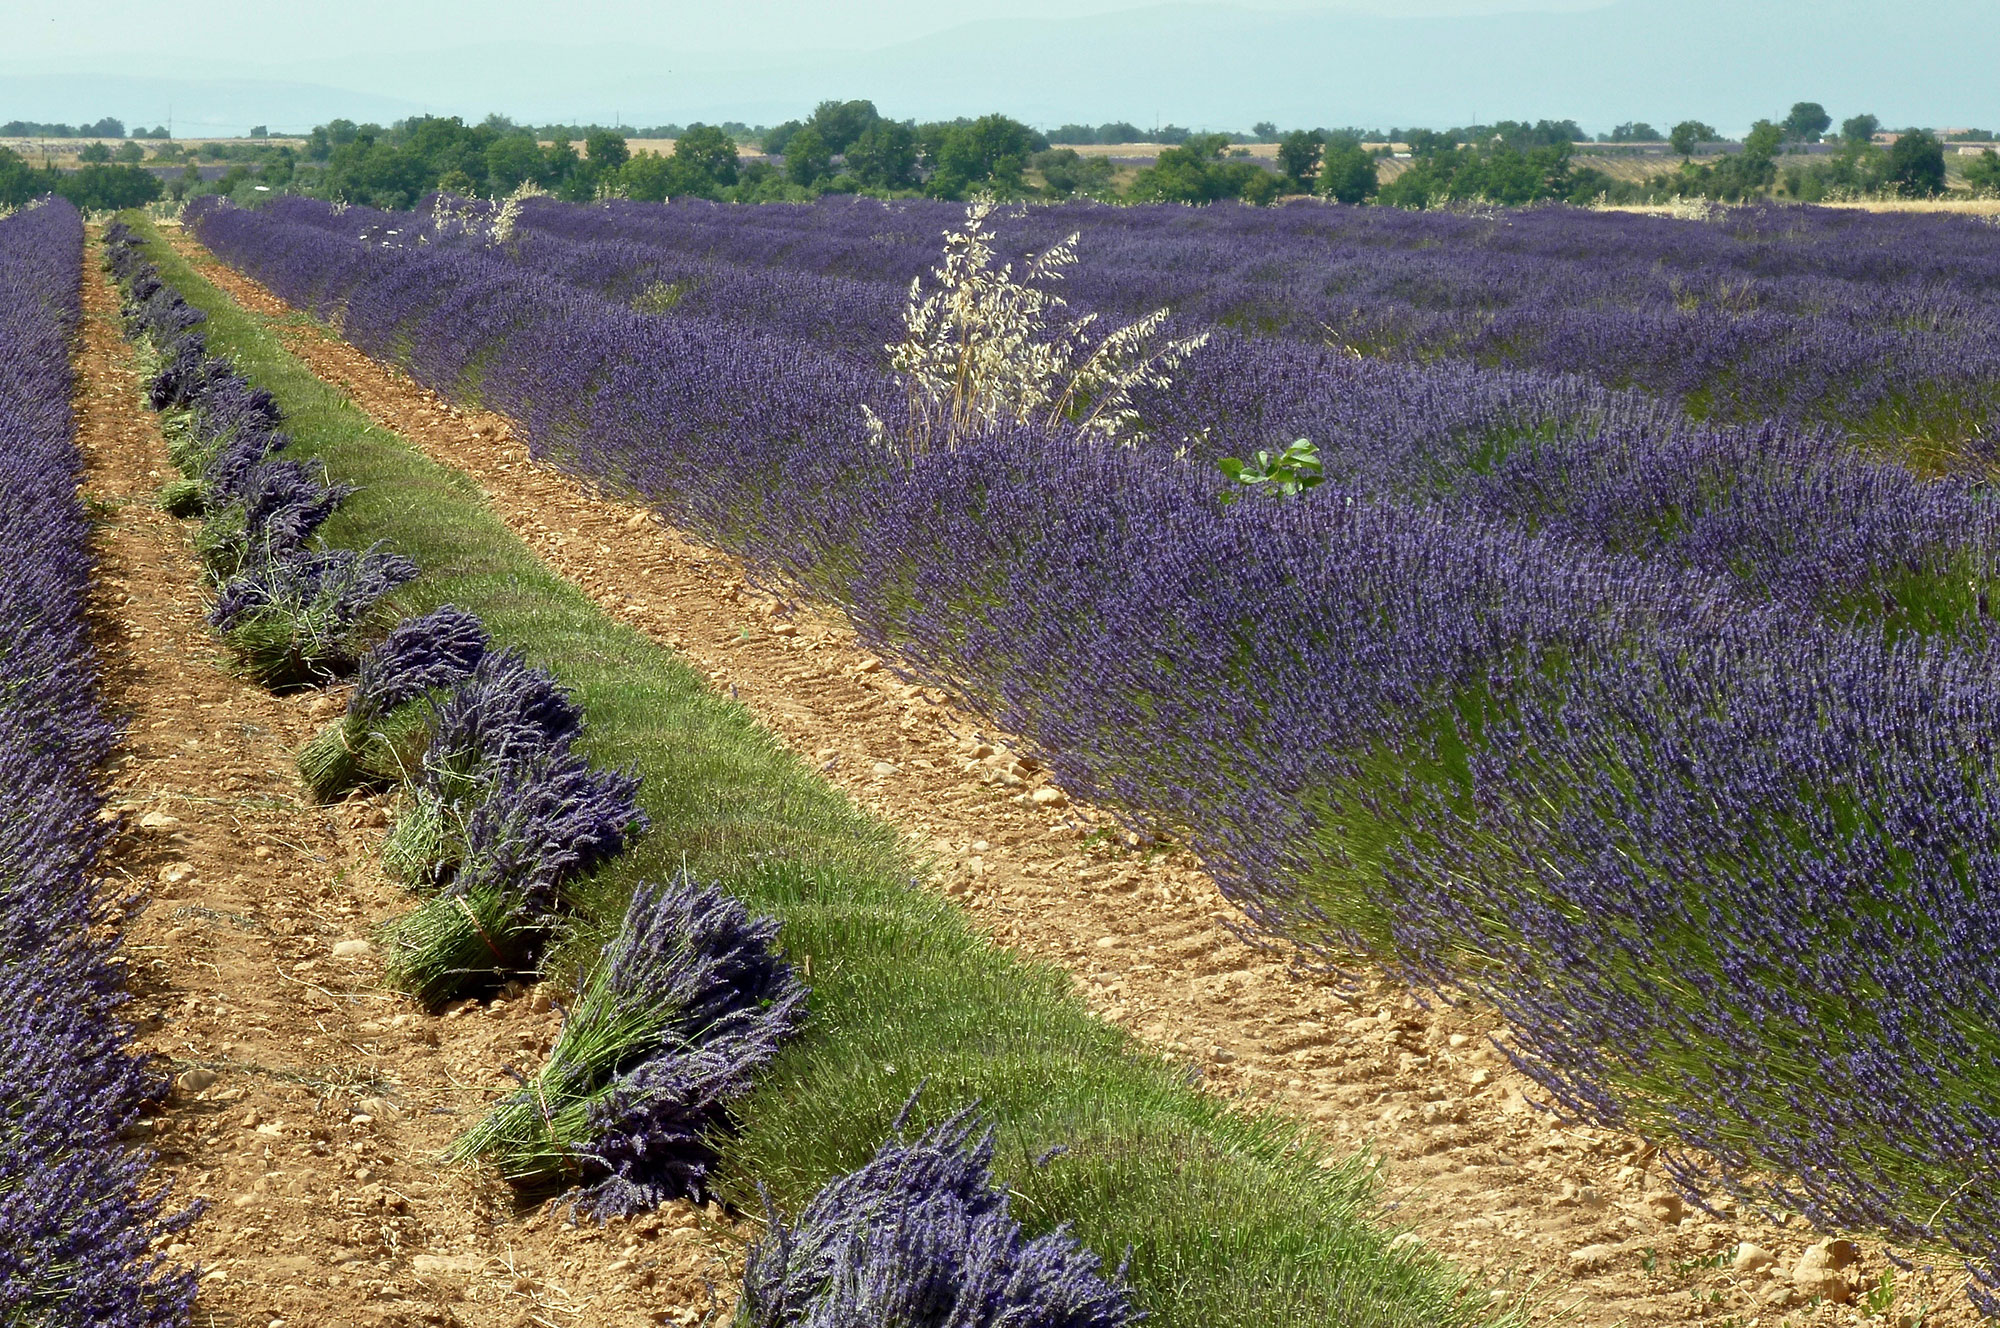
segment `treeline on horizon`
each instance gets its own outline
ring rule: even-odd
[[[1575,120],[1506,121],[1444,129],[1290,129],[1262,122],[1249,133],[1197,133],[1172,125],[1146,132],[1126,121],[1063,125],[1048,134],[1003,114],[924,123],[886,118],[867,100],[827,101],[807,117],[771,127],[701,123],[634,130],[587,125],[527,126],[495,114],[474,125],[455,117],[418,116],[386,127],[340,119],[315,127],[296,151],[290,143],[157,144],[148,159],[137,143],[88,145],[80,171],[63,172],[0,148],[0,206],[56,191],[87,207],[116,207],[214,192],[249,201],[259,192],[284,191],[385,208],[408,208],[433,191],[492,197],[531,187],[574,202],[613,195],[648,201],[691,196],[734,202],[805,201],[828,193],[1020,200],[1084,196],[1115,202],[1208,202],[1231,199],[1262,205],[1293,195],[1414,208],[1477,203],[1657,203],[1690,198],[1734,202],[1765,196],[1807,202],[1878,196],[1931,197],[1947,192],[1943,136],[1912,127],[1879,144],[1882,125],[1872,114],[1851,116],[1833,133],[1833,119],[1818,103],[1797,103],[1782,120],[1759,120],[1740,143],[1724,141],[1712,125],[1686,119],[1662,133],[1643,120],[1621,124],[1598,140],[1608,145],[1665,144],[1681,161],[1636,183],[1575,160],[1589,140]],[[1076,147],[1141,140],[1164,145],[1143,169]],[[2000,194],[2000,156],[1990,149],[1968,162],[1964,182],[1976,194]],[[633,150],[632,138],[673,138],[670,153]],[[186,163],[180,176],[163,180],[138,162]],[[218,180],[202,180],[196,159],[233,163]],[[1251,143],[1276,144],[1276,157],[1252,158]],[[1384,181],[1381,164],[1391,156],[1407,159]],[[762,152],[746,161],[741,148],[753,142]]]

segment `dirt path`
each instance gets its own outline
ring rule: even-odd
[[[501,416],[459,409],[347,345],[182,237],[181,251],[249,309],[277,319],[290,347],[382,424],[477,480],[508,527],[612,613],[687,655],[856,800],[936,853],[939,882],[1003,942],[1068,967],[1093,1007],[1171,1057],[1193,1063],[1217,1092],[1283,1105],[1345,1145],[1380,1151],[1393,1213],[1431,1247],[1479,1272],[1505,1296],[1536,1285],[1545,1316],[1581,1325],[1654,1322],[1827,1323],[1858,1322],[1860,1306],[1807,1302],[1790,1274],[1814,1236],[1795,1221],[1784,1229],[1751,1213],[1711,1218],[1671,1194],[1643,1140],[1600,1130],[1562,1128],[1529,1104],[1533,1089],[1488,1042],[1498,1025],[1476,1013],[1424,1009],[1401,986],[1384,981],[1356,1000],[1293,973],[1282,957],[1241,944],[1222,923],[1232,910],[1187,854],[1149,854],[1108,833],[1109,818],[1071,804],[1036,771],[1009,759],[1010,741],[856,649],[853,630],[836,617],[786,609],[744,589],[740,570],[726,554],[692,544],[639,508],[534,462]],[[1954,1276],[1900,1275],[1895,1297],[1879,1302],[1890,1322],[1932,1306],[1924,1325],[1972,1321]],[[1879,1247],[1866,1248],[1849,1280],[1877,1284],[1888,1266]],[[1767,1251],[1773,1261],[1732,1267],[1743,1241]]]
[[[105,863],[113,882],[152,896],[128,932],[136,1020],[148,1048],[166,1060],[176,1087],[147,1132],[179,1197],[203,1199],[207,1211],[173,1253],[203,1266],[197,1325],[281,1325],[642,1325],[697,1322],[712,1302],[706,1284],[728,1289],[741,1274],[734,1243],[685,1203],[632,1222],[572,1229],[552,1214],[518,1221],[502,1188],[432,1161],[456,1132],[512,1083],[507,1069],[533,1070],[556,1031],[556,1015],[540,992],[433,1020],[382,987],[367,939],[375,925],[410,906],[374,862],[386,818],[378,798],[319,809],[303,799],[290,754],[345,698],[309,695],[280,699],[235,678],[206,627],[188,528],[152,507],[152,494],[172,474],[154,418],[142,407],[135,353],[118,334],[116,300],[91,250],[77,417],[89,495],[101,505],[93,611],[109,704],[130,731],[107,776],[121,831]]]

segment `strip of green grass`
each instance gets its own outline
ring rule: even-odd
[[[894,833],[819,779],[679,658],[609,619],[505,530],[466,475],[438,466],[381,428],[285,350],[266,319],[243,311],[135,219],[165,277],[208,316],[208,342],[279,399],[299,455],[320,458],[335,478],[362,486],[324,529],[329,543],[358,548],[380,541],[418,561],[425,575],[398,596],[410,614],[450,601],[481,614],[497,642],[519,646],[573,690],[588,716],[587,749],[601,763],[639,771],[653,830],[593,882],[583,933],[612,925],[633,883],[686,866],[783,919],[785,944],[812,982],[810,1026],[769,1073],[724,1154],[726,1194],[756,1212],[760,1187],[781,1210],[794,1211],[828,1178],[865,1162],[920,1083],[919,1126],[976,1101],[998,1122],[1003,1174],[1031,1231],[1063,1223],[1115,1265],[1130,1246],[1130,1280],[1156,1328],[1450,1325],[1480,1321],[1486,1297],[1448,1266],[1413,1250],[1391,1251],[1373,1210],[1367,1166],[1336,1159],[1280,1121],[1234,1112],[1082,1008],[1061,970],[1020,960],[975,933],[956,909],[925,888]],[[1058,1144],[1069,1149],[1040,1167],[1032,1160]]]

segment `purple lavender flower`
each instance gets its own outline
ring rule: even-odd
[[[1641,1125],[1819,1223],[1954,1244],[1991,1284],[2000,1213],[1983,1161],[2000,1129],[1992,1071],[2000,1036],[2000,784],[1993,592],[2000,587],[2000,507],[1976,479],[1931,482],[1933,471],[1983,463],[2000,428],[2000,263],[1990,229],[1965,219],[1755,210],[1703,225],[1551,209],[1470,218],[1364,209],[1036,208],[1010,238],[1027,250],[1081,228],[1085,261],[1065,295],[1112,317],[1170,304],[1189,325],[1223,328],[1175,386],[1139,402],[1153,444],[1112,454],[1061,435],[996,436],[915,465],[887,465],[859,424],[860,407],[895,409],[880,351],[955,209],[857,200],[768,208],[530,203],[507,250],[443,231],[361,242],[380,217],[292,198],[259,212],[203,201],[189,217],[204,242],[430,385],[512,415],[541,455],[651,502],[677,526],[742,555],[760,574],[836,601],[910,667],[1036,743],[1065,787],[1186,840],[1254,923],[1336,963],[1359,947],[1507,1012],[1522,1060],[1568,1112]],[[1219,511],[1214,458],[1312,437],[1329,480],[1299,501]],[[630,307],[660,281],[680,293],[664,313]]]
[[[426,769],[463,777],[490,774],[552,749],[565,748],[582,731],[583,713],[552,676],[527,664],[519,651],[485,652],[466,679],[436,706],[431,745],[425,756]]]
[[[461,809],[464,839],[451,889],[459,892],[487,885],[503,888],[540,911],[553,912],[562,901],[559,887],[621,852],[631,837],[643,832],[649,822],[635,801],[640,782],[637,776],[596,769],[564,744],[507,762],[496,770],[483,797]]]
[[[471,613],[446,605],[425,616],[403,620],[361,658],[356,670],[356,685],[345,714],[320,732],[300,750],[297,760],[301,776],[315,797],[325,802],[363,783],[393,784],[421,768],[421,754],[430,741],[429,718],[413,704],[427,695],[462,682],[482,660],[490,643],[481,621]]]
[[[0,1104],[0,1323],[175,1328],[188,1323],[195,1294],[194,1275],[153,1251],[192,1220],[194,1212],[172,1213],[148,1172],[154,1157],[121,1137],[165,1087],[150,1062],[134,1048],[120,1009],[128,999],[118,939],[106,923],[115,901],[100,893],[98,856],[106,840],[99,770],[117,734],[102,712],[86,602],[91,575],[90,526],[76,485],[82,462],[73,438],[71,348],[81,316],[82,219],[68,203],[50,198],[0,220],[0,522],[0,1047]]]
[[[205,339],[197,334],[183,336],[176,340],[148,385],[148,402],[155,411],[183,407],[203,394],[210,382],[230,371],[227,361],[207,355]]]
[[[792,1222],[773,1215],[769,1234],[750,1249],[740,1314],[747,1328],[888,1324],[918,1328],[1117,1328],[1140,1321],[1119,1274],[1106,1279],[1099,1259],[1062,1229],[1028,1240],[1010,1211],[1008,1192],[990,1177],[995,1138],[968,1110],[951,1117],[912,1142],[893,1136],[867,1165],[826,1185]]]
[[[349,705],[349,716],[366,722],[439,688],[456,685],[471,675],[485,657],[491,642],[478,615],[446,604],[422,616],[403,620],[360,660],[356,673],[356,688]]]

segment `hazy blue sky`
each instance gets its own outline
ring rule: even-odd
[[[303,53],[364,49],[385,41],[410,46],[439,47],[471,41],[543,40],[570,43],[623,33],[642,35],[647,41],[701,48],[875,48],[985,19],[1047,20],[1134,10],[1134,0],[1003,0],[974,7],[942,0],[877,0],[845,4],[814,0],[666,0],[580,0],[554,6],[542,0],[358,0],[337,4],[290,4],[261,0],[178,0],[169,7],[132,0],[40,0],[34,4],[0,3],[0,31],[6,35],[3,59],[11,69],[28,60],[74,61],[137,49],[285,64]],[[1317,12],[1415,16],[1570,11],[1604,6],[1611,0],[1335,0],[1331,3],[1246,3],[1238,8],[1263,12]]]
[[[417,113],[653,124],[701,119],[777,123],[826,98],[868,97],[893,117],[936,118],[1001,110],[1046,127],[1073,120],[1241,129],[1266,118],[1284,125],[1437,126],[1505,118],[1574,118],[1594,132],[1634,118],[1663,126],[1694,117],[1733,133],[1800,100],[1820,100],[1837,117],[1870,111],[1892,125],[1989,126],[2000,119],[2000,81],[1992,77],[1992,53],[2000,48],[2000,0],[1365,0],[1286,4],[1208,0],[1001,0],[976,9],[939,0],[839,4],[815,0],[570,0],[361,0],[305,5],[259,0],[180,0],[171,7],[128,0],[0,0],[0,119],[173,121],[183,135],[238,132],[255,123],[295,132],[335,116],[386,121]]]

